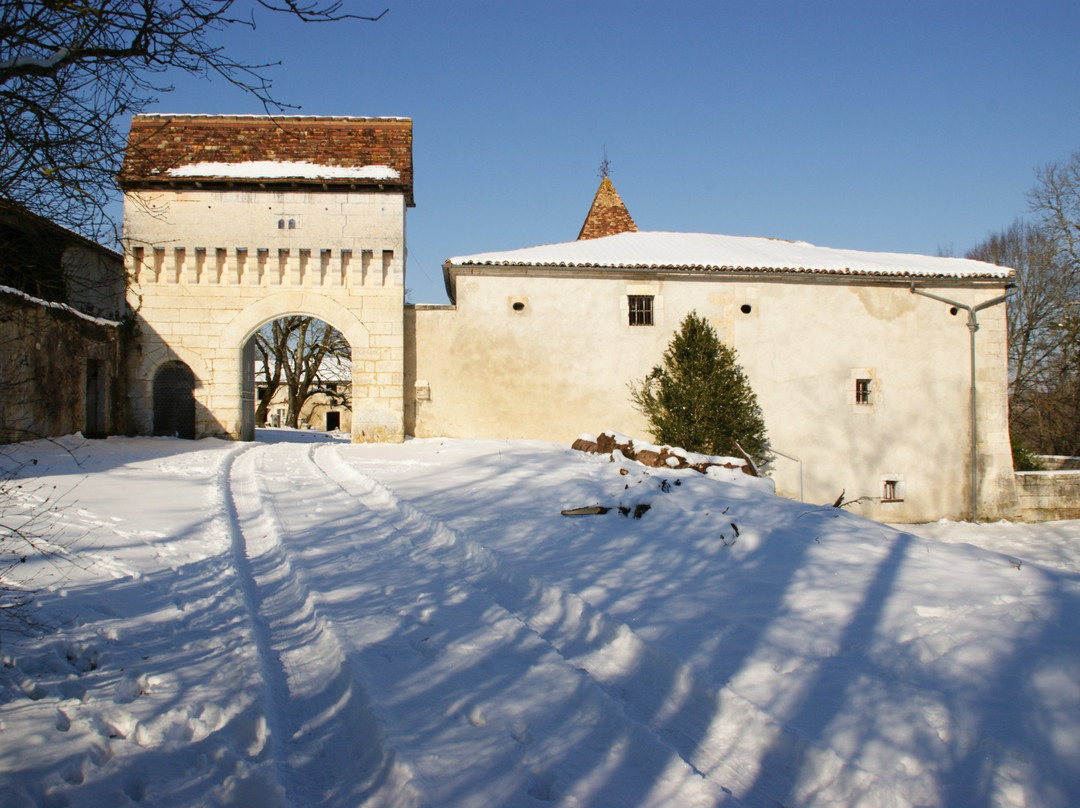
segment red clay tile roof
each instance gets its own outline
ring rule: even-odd
[[[638,228],[609,178],[605,176],[598,189],[589,212],[578,236],[578,240],[590,239],[614,235],[625,232],[636,232]]]
[[[380,118],[285,116],[139,115],[133,117],[124,162],[117,180],[123,189],[169,186],[240,186],[367,187],[403,191],[408,205],[413,207],[412,120],[404,118]],[[339,170],[315,177],[310,170],[296,172],[296,176],[282,176],[279,170],[265,177],[252,176],[252,172],[225,172],[208,167],[204,177],[196,169],[209,164],[236,167],[240,163],[273,163],[324,166]],[[390,171],[344,172],[340,168],[385,167]]]

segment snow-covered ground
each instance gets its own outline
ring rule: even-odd
[[[46,542],[70,547],[58,560],[29,556],[18,571],[41,589],[30,614],[41,626],[31,637],[4,632],[0,695],[0,806],[522,806],[1071,806],[1080,800],[1080,523],[921,526],[904,532],[835,509],[779,500],[756,488],[599,458],[544,443],[432,440],[363,447],[282,430],[261,444],[117,438],[89,443],[77,437],[7,448],[7,463],[35,457],[1,517],[17,524],[20,509],[39,514],[31,529]],[[560,510],[597,504],[612,508],[607,514],[569,517]]]

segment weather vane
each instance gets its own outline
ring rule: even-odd
[[[600,165],[599,173],[600,179],[605,179],[609,177],[610,171],[610,162],[607,155],[606,144],[603,144],[603,159]]]

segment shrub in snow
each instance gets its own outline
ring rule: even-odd
[[[630,384],[631,395],[637,407],[648,418],[653,438],[659,443],[682,447],[689,451],[713,455],[738,455],[737,443],[759,464],[767,453],[765,424],[756,397],[736,359],[735,351],[722,343],[709,323],[694,312],[686,316],[663,356],[663,363],[654,367],[640,384]]]

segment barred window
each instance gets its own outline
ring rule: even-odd
[[[903,500],[900,481],[895,479],[885,479],[883,482],[883,489],[882,502],[902,502]]]
[[[629,326],[650,326],[654,324],[653,315],[653,296],[649,295],[628,295],[629,311]]]
[[[867,378],[860,378],[855,380],[855,404],[871,404],[871,379]]]

